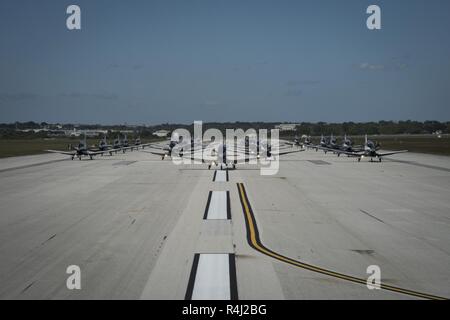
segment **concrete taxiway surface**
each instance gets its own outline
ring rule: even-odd
[[[174,165],[170,160],[161,161],[159,156],[140,151],[80,161],[57,155],[44,155],[0,160],[0,299],[184,299],[191,288],[190,298],[216,292],[211,298],[232,296],[242,299],[417,299],[421,297],[393,290],[370,290],[364,285],[343,279],[339,274],[366,279],[368,265],[380,266],[382,284],[426,294],[450,298],[450,158],[409,153],[392,156],[380,164],[311,151],[290,154],[281,159],[279,173],[274,176],[261,176],[258,167],[238,165],[238,169],[213,181],[214,172],[205,166]],[[66,268],[75,264],[81,268],[81,290],[68,290]],[[258,230],[261,244],[276,255],[271,256],[250,246],[248,234],[252,227]],[[206,205],[211,191],[230,191],[229,200],[220,192]],[[254,219],[250,227],[245,207],[252,211]],[[299,265],[277,259],[277,255],[295,260]],[[245,201],[239,188],[241,183],[245,191]],[[204,280],[218,278],[217,283]],[[313,266],[309,271],[302,263]]]

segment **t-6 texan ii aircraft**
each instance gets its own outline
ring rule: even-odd
[[[379,153],[378,151],[379,149],[379,145],[375,144],[372,140],[368,140],[367,135],[365,135],[365,143],[363,149],[360,151],[334,151],[340,154],[345,154],[352,157],[357,157],[359,162],[362,158],[366,157],[370,157],[372,163],[373,159],[374,158],[378,158],[379,163],[380,162],[382,161],[382,157],[396,154],[408,152],[408,150],[402,150],[383,153]]]
[[[319,149],[322,150],[326,153],[329,151],[333,151],[341,149],[337,142],[337,140],[332,133],[331,136],[329,138],[325,138],[322,134],[319,145],[313,146],[317,152]]]
[[[236,164],[257,161],[263,159],[267,161],[275,160],[275,156],[282,156],[293,153],[301,152],[305,149],[287,150],[279,146],[274,148],[268,141],[260,141],[259,138],[253,146],[246,140],[244,146],[236,146],[235,150],[232,149],[233,143],[230,147],[225,143],[220,143],[215,146],[213,146],[211,156],[216,159],[212,160],[204,160],[203,162],[208,163],[208,169],[214,166],[221,169],[236,169]]]
[[[126,133],[122,139],[119,134],[114,141],[113,145],[110,145],[106,143],[106,138],[103,139],[99,144],[99,150],[108,151],[104,153],[108,153],[111,155],[120,151],[124,153],[128,150],[139,150],[139,148],[145,149],[144,148],[151,145],[149,144],[151,143],[142,143],[140,136],[138,136],[135,140],[134,144],[129,145],[128,139]]]
[[[80,161],[83,156],[89,156],[91,160],[92,160],[94,156],[98,155],[102,155],[105,153],[110,153],[111,149],[105,149],[104,150],[105,146],[102,142],[99,144],[99,148],[98,150],[89,150],[87,147],[86,136],[84,136],[84,139],[80,141],[77,147],[76,147],[72,150],[67,151],[55,150],[45,150],[45,151],[53,153],[58,153],[67,155],[71,156],[72,161],[75,157],[79,158]],[[101,141],[105,142],[107,141],[103,140]]]
[[[330,151],[339,156],[343,153],[347,152],[351,153],[360,152],[364,150],[363,146],[354,146],[352,140],[345,134],[341,144],[337,144],[337,140],[332,134],[329,139],[325,139],[322,135],[320,145],[313,146],[317,151],[320,149],[326,153]]]
[[[192,137],[190,141],[185,141],[177,134],[175,134],[163,145],[155,143],[149,143],[144,146],[148,146],[152,149],[162,150],[160,151],[150,151],[149,153],[161,156],[163,160],[167,158],[171,158],[173,154],[174,149],[176,149],[175,155],[181,157],[189,155],[192,157],[195,150],[201,150],[206,144],[199,141],[195,141]]]
[[[269,161],[275,160],[275,157],[303,151],[305,149],[291,150],[285,150],[275,149],[266,141],[262,143],[258,140],[255,144],[251,146],[247,144],[240,146],[235,144],[235,148],[224,142],[212,142],[208,144],[203,143],[195,150],[193,141],[191,141],[191,145],[187,144],[173,142],[172,140],[169,146],[164,147],[164,153],[150,152],[154,154],[161,155],[163,159],[167,157],[177,156],[181,158],[188,158],[199,161],[208,165],[208,170],[214,167],[222,170],[229,169],[236,169],[236,165],[242,163],[247,163],[256,162],[262,159]]]
[[[132,152],[135,147],[137,151],[140,148],[145,149],[143,148],[147,147],[151,145],[151,143],[142,143],[140,136],[139,136],[135,139],[134,146],[130,146],[131,150],[132,150]]]
[[[302,137],[302,142],[300,139],[297,134],[295,137],[293,141],[289,141],[285,142],[285,144],[293,146],[298,146],[304,148],[309,148],[313,146],[311,140],[310,136],[304,135]]]
[[[162,150],[160,151],[152,151],[148,152],[150,153],[161,156],[163,160],[168,157],[170,158],[172,156],[172,152],[175,147],[176,146],[180,144],[180,142],[176,140],[171,139],[167,144],[163,145],[153,144],[149,144],[150,148]],[[179,152],[178,156],[182,157],[184,153],[180,152]]]
[[[98,150],[91,150],[94,151],[106,151],[112,148],[112,145],[108,144],[107,140],[106,139],[106,134],[100,141],[98,145]]]

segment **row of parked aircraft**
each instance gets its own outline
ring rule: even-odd
[[[58,153],[71,156],[72,161],[76,156],[80,161],[83,156],[87,156],[92,160],[94,156],[107,154],[112,155],[113,153],[131,151],[145,148],[146,147],[157,150],[150,151],[150,153],[161,156],[163,160],[168,157],[172,157],[174,150],[177,156],[182,157],[189,157],[194,160],[195,151],[201,151],[203,156],[205,151],[209,153],[210,157],[217,158],[213,161],[208,161],[209,165],[208,168],[215,166],[222,168],[235,168],[237,163],[236,157],[244,158],[247,160],[264,158],[269,160],[273,158],[273,154],[280,156],[292,153],[304,151],[307,149],[323,150],[325,153],[332,152],[338,156],[343,154],[349,157],[355,157],[359,161],[368,156],[372,162],[374,158],[381,162],[383,157],[400,153],[408,152],[405,150],[395,151],[383,153],[379,152],[380,145],[368,139],[366,134],[364,145],[355,146],[350,138],[346,134],[339,145],[335,136],[325,137],[322,135],[318,144],[313,144],[310,136],[304,136],[302,141],[296,136],[294,140],[282,143],[274,151],[269,142],[257,140],[255,141],[245,140],[244,145],[237,145],[233,151],[227,149],[227,144],[223,142],[219,143],[211,144],[211,142],[199,144],[195,144],[193,138],[190,142],[177,139],[171,139],[165,144],[142,143],[140,137],[136,138],[133,144],[129,144],[126,134],[122,137],[118,136],[112,145],[107,143],[106,136],[102,138],[97,146],[93,148],[88,148],[86,141],[86,136],[79,142],[78,146],[69,151],[53,150],[45,150],[48,152]],[[296,146],[301,149],[288,150],[288,146]],[[202,155],[201,162],[206,162]]]
[[[303,142],[301,142],[297,135],[293,142],[288,142],[288,144],[298,146],[309,149],[321,150],[325,152],[332,152],[339,156],[343,154],[349,157],[356,157],[359,161],[366,157],[370,158],[372,162],[374,158],[380,162],[382,161],[382,157],[402,153],[408,152],[408,150],[402,150],[383,153],[379,152],[380,145],[368,139],[367,135],[365,135],[365,140],[364,145],[355,146],[350,138],[345,134],[341,144],[337,144],[337,139],[332,135],[329,137],[324,137],[322,134],[319,144],[312,144],[310,136],[305,136]]]
[[[268,141],[252,140],[246,139],[244,144],[234,146],[234,150],[225,142],[215,142],[211,141],[199,143],[194,143],[194,139],[191,139],[190,143],[181,141],[173,140],[164,145],[151,145],[151,147],[160,151],[148,151],[150,153],[161,156],[163,160],[171,157],[175,155],[182,158],[189,158],[193,160],[197,160],[208,164],[208,169],[214,168],[227,169],[235,169],[239,161],[246,162],[263,158],[270,161],[274,159],[274,155],[281,156],[292,153],[304,151],[304,149],[290,150],[285,146],[280,146],[275,150]],[[200,157],[195,152],[201,150]]]
[[[87,156],[92,160],[94,156],[108,154],[112,156],[113,153],[122,152],[124,153],[129,150],[132,151],[141,148],[143,149],[151,145],[150,143],[142,144],[140,137],[136,138],[133,144],[129,144],[127,136],[125,134],[122,139],[119,134],[112,145],[107,142],[107,139],[105,135],[99,142],[97,146],[93,148],[88,148],[86,140],[86,136],[84,136],[84,139],[79,142],[78,146],[76,146],[67,151],[55,150],[45,150],[46,152],[57,153],[71,156],[72,161],[76,156],[80,161],[83,156]]]

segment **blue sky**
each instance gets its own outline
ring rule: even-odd
[[[287,1],[243,0],[161,1],[71,0],[1,0],[0,5],[0,122],[27,121],[150,124],[166,122],[189,123],[194,120],[213,121],[314,121],[440,120],[450,121],[450,45],[448,34],[450,27],[450,2],[446,0],[392,0],[388,1],[344,0],[305,0]],[[366,28],[366,7],[375,3],[382,8],[382,30],[372,32]],[[82,31],[66,30],[66,7],[77,3],[82,9]]]

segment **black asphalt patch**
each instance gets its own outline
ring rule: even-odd
[[[362,255],[372,255],[376,252],[373,250],[350,250],[357,253],[358,253]]]
[[[138,161],[120,161],[113,164],[114,165],[121,165],[126,166],[134,163]]]
[[[15,170],[24,169],[38,166],[50,164],[58,162],[70,160],[68,159],[57,159],[59,160],[54,160],[37,163],[15,167],[3,169],[0,170],[0,173]]]
[[[448,168],[441,167],[432,165],[424,164],[413,161],[400,160],[389,158],[385,157],[387,158],[383,158],[390,161],[400,163],[412,165],[426,168],[433,169],[446,172],[450,172],[450,169]]]
[[[331,163],[321,160],[307,160],[310,162],[317,165],[331,165]]]

